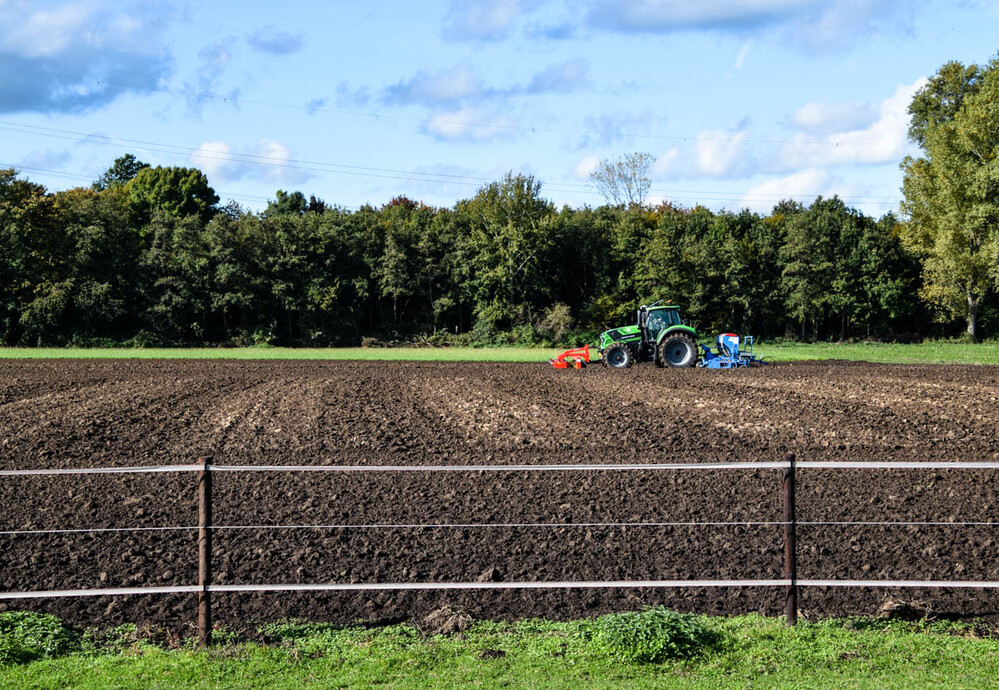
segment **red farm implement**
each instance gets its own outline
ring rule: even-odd
[[[549,359],[549,363],[556,369],[566,369],[570,368],[581,369],[585,367],[590,361],[590,355],[589,344],[582,347],[566,350],[553,359]]]

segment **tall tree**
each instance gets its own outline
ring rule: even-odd
[[[616,205],[643,205],[651,185],[649,173],[656,160],[651,154],[637,152],[622,156],[615,160],[607,159],[602,160],[594,171],[590,173],[590,179],[607,202]]]
[[[914,140],[922,146],[924,156],[917,158],[907,157],[901,166],[904,172],[902,213],[905,221],[903,236],[907,244],[924,259],[924,298],[937,308],[941,318],[964,317],[969,337],[978,338],[981,306],[994,288],[997,280],[996,258],[999,253],[999,67],[998,56],[982,68],[964,68],[958,63],[948,63],[914,99],[911,132]]]
[[[176,219],[195,216],[206,223],[214,213],[219,198],[203,173],[199,169],[175,167],[160,167],[144,168],[128,183],[130,202],[142,220],[147,222],[156,211]]]
[[[475,299],[474,309],[480,331],[486,336],[511,325],[522,325],[530,318],[532,309],[543,303],[554,287],[548,268],[551,264],[549,255],[554,245],[554,210],[551,204],[540,196],[541,184],[531,176],[508,173],[502,181],[492,183],[480,189],[473,199],[459,203],[456,210],[467,229],[462,245],[466,266],[466,279],[470,281]]]
[[[151,167],[146,163],[141,161],[131,154],[125,154],[114,161],[101,177],[92,184],[91,188],[95,191],[102,191],[127,184],[142,170]]]

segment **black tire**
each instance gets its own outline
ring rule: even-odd
[[[697,360],[697,347],[693,339],[686,335],[677,333],[664,339],[659,349],[660,362],[664,367],[677,368],[684,368],[696,366]]]
[[[625,369],[631,366],[633,362],[633,357],[631,351],[626,345],[620,344],[613,344],[604,351],[602,358],[606,366],[618,369]]]

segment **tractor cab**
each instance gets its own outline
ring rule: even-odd
[[[649,307],[643,306],[638,310],[638,325],[645,330],[646,339],[654,342],[658,341],[660,334],[670,326],[682,325],[678,306],[653,306]]]

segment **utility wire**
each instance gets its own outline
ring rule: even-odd
[[[419,117],[388,114],[384,111],[368,111],[334,108],[323,105],[299,105],[243,98],[237,95],[220,93],[209,90],[194,91],[139,84],[118,80],[101,79],[80,75],[78,82],[91,82],[99,87],[108,84],[126,87],[137,92],[155,92],[181,96],[195,101],[210,100],[235,106],[248,105],[271,107],[304,112],[308,114],[325,113],[369,119],[375,121],[396,121],[423,124],[434,124],[531,133],[544,133],[682,142],[706,141],[736,144],[787,145],[805,145],[835,148],[842,146],[870,146],[878,142],[872,141],[827,140],[764,138],[749,139],[737,136],[669,135],[550,127],[479,121],[441,117]],[[56,77],[66,76],[37,68],[28,68],[38,73]]]
[[[401,180],[412,182],[446,184],[477,187],[496,181],[491,178],[453,173],[440,173],[293,159],[259,154],[213,151],[200,148],[116,137],[18,123],[0,120],[0,129],[14,132],[87,143],[139,148],[152,152],[177,154],[241,164],[251,164],[307,172],[320,172],[359,177]],[[736,197],[725,191],[655,188],[649,192],[682,200],[695,200],[722,201],[743,201],[749,199],[764,201],[811,197],[811,195],[780,195],[753,193],[738,193]],[[565,182],[546,182],[545,186],[561,193],[593,195],[594,191],[589,184]],[[842,196],[843,200],[892,207],[902,199],[891,196]],[[696,194],[694,198],[677,196],[679,194]]]

